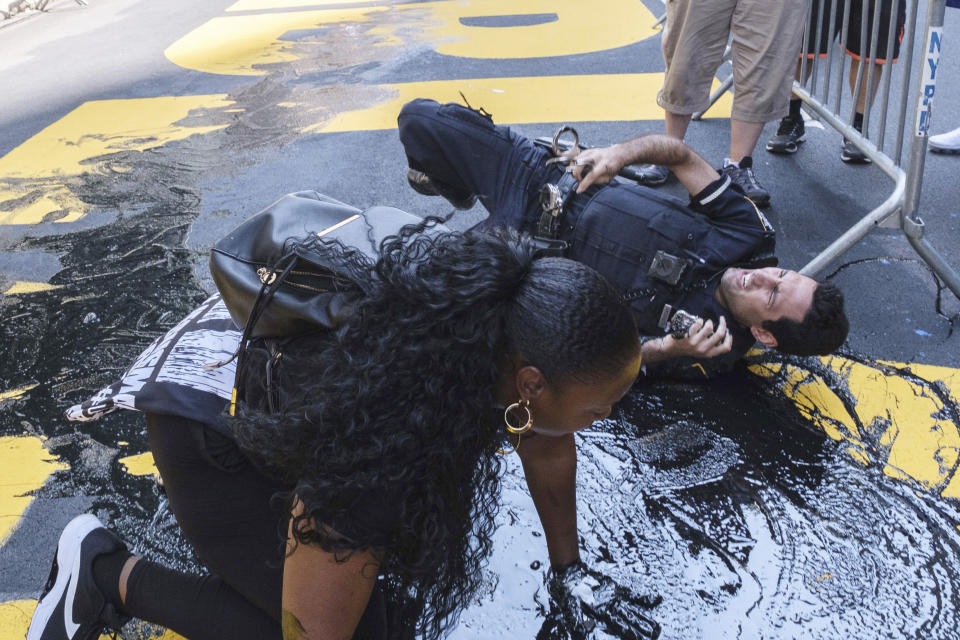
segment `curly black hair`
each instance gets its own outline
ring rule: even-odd
[[[426,613],[414,621],[418,633],[432,639],[444,635],[482,584],[482,564],[491,549],[502,465],[496,450],[505,442],[501,410],[495,410],[497,381],[516,359],[540,368],[550,385],[611,380],[640,354],[634,319],[611,286],[591,268],[563,258],[537,257],[530,239],[505,230],[491,232],[441,232],[428,221],[385,239],[376,262],[321,238],[309,240],[311,251],[325,251],[365,291],[348,323],[319,340],[310,352],[283,353],[285,376],[282,411],[273,414],[242,406],[232,425],[242,447],[285,478],[294,488],[290,496],[303,504],[303,513],[292,520],[295,543],[316,544],[339,555],[362,549],[382,551],[393,594],[417,599]]]
[[[786,317],[773,321],[767,320],[762,323],[763,328],[770,332],[777,340],[777,350],[799,356],[828,355],[839,349],[846,339],[849,329],[849,322],[844,309],[844,297],[842,291],[833,284],[819,283],[813,294],[812,302],[801,323]]]

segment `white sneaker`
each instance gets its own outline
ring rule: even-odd
[[[960,153],[960,127],[949,132],[929,137],[929,147],[931,151],[939,153],[957,154]]]

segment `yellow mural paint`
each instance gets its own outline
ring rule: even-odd
[[[120,100],[91,101],[81,105],[56,122],[43,129],[0,159],[0,224],[34,224],[51,218],[59,222],[73,221],[86,213],[87,205],[75,197],[63,181],[93,170],[91,163],[100,156],[121,151],[141,151],[158,147],[173,141],[223,128],[228,125],[205,125],[177,124],[197,109],[213,109],[232,104],[225,95],[210,95]]]
[[[957,424],[949,419],[944,405],[960,406],[960,370],[930,365],[883,362],[864,364],[837,357],[828,357],[820,360],[846,387],[845,391],[835,389],[821,376],[797,367],[766,363],[751,365],[750,370],[763,377],[776,378],[782,391],[792,400],[800,412],[833,439],[850,443],[847,452],[862,464],[880,464],[886,475],[898,479],[910,479],[928,490],[935,491],[948,498],[960,498],[960,475],[957,470],[960,459],[960,432]]]
[[[0,602],[0,640],[22,639],[26,634],[29,624],[37,605],[37,600],[15,600],[11,601]],[[147,623],[136,621],[127,625],[124,630],[131,630],[135,636],[144,640],[185,640],[181,635],[169,630],[151,633],[147,629]],[[105,633],[99,637],[104,640],[112,637],[112,634]],[[154,624],[149,627],[156,628]]]
[[[521,3],[511,0],[469,0],[465,1],[410,4],[397,7],[403,9],[429,12],[424,19],[428,40],[437,43],[435,50],[446,55],[486,59],[511,59],[548,57],[596,52],[626,46],[656,35],[652,26],[656,19],[643,3],[632,0],[603,0],[603,11],[591,3],[580,0],[525,0]],[[481,20],[513,16],[528,16],[542,19],[525,26],[485,26]],[[406,30],[412,25],[399,25]]]
[[[346,50],[350,56],[369,55],[369,48],[404,44],[432,46],[439,54],[484,59],[513,59],[547,57],[588,53],[625,46],[655,35],[653,15],[637,0],[606,0],[603,12],[580,0],[526,0],[522,4],[511,0],[461,0],[450,1],[233,15],[213,18],[173,43],[164,53],[172,63],[193,70],[226,75],[266,75],[261,65],[335,56],[334,44]],[[231,7],[230,11],[258,11],[330,4],[326,2],[242,0]],[[347,25],[354,30],[347,45],[321,28]],[[316,29],[317,37],[296,42],[282,40],[286,33]],[[527,24],[501,26],[512,17],[521,17]],[[376,24],[371,24],[371,17],[381,14]],[[354,24],[363,30],[359,35]]]
[[[54,290],[60,288],[60,286],[42,282],[17,281],[3,293],[6,295],[13,295],[24,294]]]
[[[23,397],[30,390],[38,386],[35,382],[34,384],[26,385],[16,389],[0,392],[0,402],[19,399]]]
[[[29,493],[41,487],[46,480],[54,471],[69,468],[64,464],[59,462],[44,449],[41,439],[34,437],[6,436],[0,438],[0,545],[4,544],[11,534],[32,500]]]
[[[264,11],[302,7],[320,7],[332,5],[365,4],[370,3],[370,0],[237,0],[239,1],[227,8],[226,11]]]
[[[145,476],[157,474],[158,472],[155,466],[154,461],[150,452],[140,454],[122,458],[118,461],[125,466],[130,474],[136,476]]]
[[[856,461],[860,463],[865,466],[869,466],[870,462],[869,456],[866,452],[861,449],[856,447],[851,446],[846,448],[847,453]]]
[[[12,601],[0,602],[0,640],[4,640],[24,637],[37,604],[37,600],[14,600]]]
[[[391,129],[397,126],[396,118],[403,104],[416,97],[432,98],[440,102],[462,102],[461,91],[474,108],[482,107],[493,114],[499,124],[554,122],[619,121],[662,119],[663,113],[654,98],[663,81],[663,73],[621,74],[578,76],[555,76],[450,80],[379,85],[381,89],[392,93],[392,98],[359,110],[342,112],[332,119],[307,128],[307,132],[341,132],[363,130]],[[731,99],[727,93],[710,112],[709,117],[729,117]]]
[[[366,23],[369,19],[368,14],[385,11],[387,7],[362,8],[246,15],[213,18],[170,45],[163,53],[171,62],[185,68],[215,74],[249,76],[264,75],[268,72],[255,66],[296,61],[299,55],[293,52],[295,43],[279,40],[287,32],[300,30],[315,29],[325,24],[350,23]],[[299,43],[300,47],[313,45],[318,49],[330,45],[319,40],[311,43]]]

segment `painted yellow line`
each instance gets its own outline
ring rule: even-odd
[[[22,398],[28,391],[38,386],[36,383],[18,388],[2,392],[0,392],[0,403],[9,400],[14,400]]]
[[[0,602],[0,639],[5,640],[16,638],[23,638],[26,634],[29,623],[37,604],[37,600],[13,600],[15,601]],[[43,585],[37,585],[39,589]]]
[[[4,292],[5,295],[13,295],[33,293],[54,290],[61,287],[58,285],[53,285],[43,282],[17,281]]]
[[[219,17],[210,20],[170,45],[163,53],[170,61],[184,68],[214,74],[248,76],[266,75],[268,71],[258,66],[294,62],[300,58],[322,53],[323,47],[330,47],[332,43],[319,41],[295,43],[279,40],[285,33],[296,30],[315,29],[325,24],[368,23],[372,14],[387,11],[386,7],[362,8]]]
[[[661,120],[664,112],[655,102],[655,96],[663,81],[663,73],[577,76],[552,76],[450,80],[379,85],[379,102],[354,111],[347,111],[306,128],[307,132],[339,132],[388,129],[397,127],[396,119],[401,107],[409,100],[420,97],[431,98],[441,102],[462,102],[461,91],[474,108],[482,107],[494,115],[497,124],[556,122]],[[728,93],[709,111],[708,118],[729,117],[732,100]],[[345,91],[370,91],[373,87],[341,87]]]
[[[22,639],[25,635],[37,604],[37,600],[13,600],[15,601],[0,602],[0,640]],[[151,633],[145,628],[146,624],[138,621],[124,626],[125,637],[136,637],[145,640],[186,640],[181,636],[170,630]],[[112,636],[108,634],[100,635],[100,640],[107,640]],[[135,628],[137,625],[140,629]]]
[[[267,11],[271,10],[304,7],[320,7],[337,5],[358,4],[367,4],[372,0],[237,0],[239,1],[227,8],[226,11]]]
[[[41,487],[46,480],[54,471],[69,468],[50,456],[44,448],[41,439],[34,437],[6,436],[0,438],[0,546],[6,542],[33,498],[28,494]]]
[[[960,498],[960,434],[957,423],[947,415],[946,406],[960,407],[960,369],[929,365],[879,362],[871,366],[836,357],[822,358],[823,363],[844,382],[847,392],[839,392],[824,379],[804,369],[772,363],[753,365],[749,368],[756,374],[780,381],[780,387],[792,400],[801,414],[823,429],[830,438],[848,443],[847,452],[859,462],[867,465],[880,464],[885,474],[895,479],[911,479],[927,490],[935,492],[946,498]],[[942,389],[946,397],[939,397],[936,388]]]
[[[174,63],[188,69],[227,75],[265,75],[265,65],[302,60],[323,69],[390,57],[389,52],[376,50],[399,45],[426,45],[445,55],[483,59],[513,59],[551,57],[596,52],[626,46],[657,34],[650,26],[655,19],[642,3],[635,0],[604,0],[603,10],[581,0],[482,0],[448,1],[236,15],[213,18],[168,47],[164,54]],[[264,10],[327,4],[314,2],[271,2],[264,0],[240,0],[230,10]],[[504,16],[534,16],[537,23],[520,26],[488,26]],[[281,39],[287,32],[317,30],[317,36],[293,42]]]
[[[143,151],[194,135],[223,128],[228,125],[202,126],[182,121],[198,110],[222,108],[233,103],[222,94],[141,99],[92,101],[83,104],[33,136],[0,159],[0,224],[34,224],[46,220],[65,222],[76,220],[86,213],[89,206],[74,196],[67,183],[85,173],[101,170],[100,156],[123,151]],[[122,171],[124,167],[115,167],[111,171]]]
[[[144,453],[130,456],[119,459],[119,462],[125,466],[129,474],[136,476],[146,476],[158,474],[151,452]]]

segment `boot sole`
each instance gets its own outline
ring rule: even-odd
[[[840,160],[847,164],[862,165],[867,165],[872,164],[872,160],[866,157],[855,157],[845,156],[841,154]]]
[[[412,189],[418,193],[425,196],[439,196],[445,198],[455,209],[462,210],[467,210],[472,208],[475,204],[477,200],[476,196],[472,196],[462,199],[455,199],[440,192],[433,183],[423,183],[415,178],[412,178],[410,172],[408,172],[407,180]]]
[[[799,147],[805,140],[805,136],[802,136],[793,142],[785,144],[774,144],[769,141],[766,144],[766,151],[776,154],[792,154],[796,153]]]

